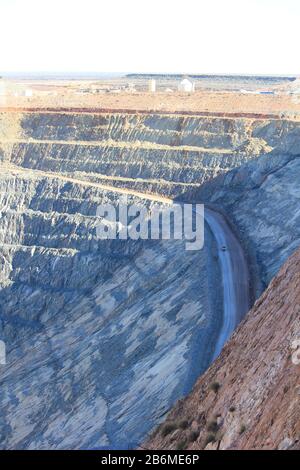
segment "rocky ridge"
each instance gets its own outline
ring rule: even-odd
[[[299,412],[300,384],[299,348],[300,342],[300,253],[299,249],[286,263],[257,302],[224,348],[219,358],[197,382],[189,396],[176,404],[164,422],[145,444],[145,448],[154,449],[260,449],[278,449],[299,448],[300,434],[300,416]]]

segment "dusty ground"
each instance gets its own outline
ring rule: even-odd
[[[286,90],[278,90],[276,95],[244,94],[240,92],[230,91],[199,90],[194,93],[180,93],[176,91],[170,92],[160,91],[153,93],[142,91],[121,90],[119,93],[112,90],[121,84],[114,85],[103,82],[96,84],[90,81],[62,81],[24,82],[24,86],[33,90],[33,97],[13,96],[13,93],[1,100],[0,107],[76,107],[109,109],[148,110],[177,112],[240,113],[275,114],[300,114],[300,96],[287,94]],[[97,87],[98,93],[82,93],[82,90],[88,90]],[[16,84],[11,81],[9,86],[13,88]],[[105,91],[108,87],[112,91]]]

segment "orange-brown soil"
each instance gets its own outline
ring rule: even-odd
[[[300,362],[299,358],[300,346],[300,251],[297,251],[286,263],[254,306],[226,346],[218,359],[197,382],[189,396],[176,404],[169,414],[166,420],[154,433],[143,446],[152,449],[178,449],[182,448],[197,449],[276,449],[299,448],[300,430]]]

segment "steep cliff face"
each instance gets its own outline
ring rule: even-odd
[[[194,198],[215,205],[225,211],[242,238],[246,249],[253,264],[260,269],[256,275],[263,283],[257,291],[258,295],[264,287],[265,288],[286,260],[300,245],[300,191],[299,187],[300,167],[300,151],[298,134],[294,134],[293,138],[283,139],[279,148],[268,155],[262,156],[209,182],[199,189],[187,191],[182,197],[186,200]]]
[[[300,432],[300,410],[299,406],[300,376],[299,352],[300,344],[300,250],[290,258],[247,316],[224,349],[221,355],[205,374],[199,379],[188,398],[179,401],[169,414],[165,423],[154,434],[144,446],[155,449],[174,449],[178,448],[201,449],[285,449],[299,446]]]
[[[299,123],[289,121],[187,117],[180,116],[46,113],[7,113],[0,115],[0,199],[1,207],[0,230],[0,334],[7,347],[7,365],[0,370],[0,395],[2,406],[0,418],[0,444],[2,448],[86,448],[137,445],[162,418],[175,401],[189,392],[196,379],[209,365],[222,322],[222,295],[215,296],[216,287],[221,284],[216,247],[210,231],[206,229],[205,250],[198,252],[187,252],[183,241],[98,241],[95,235],[97,205],[107,201],[117,206],[122,195],[113,188],[131,188],[189,199],[193,197],[219,206],[231,217],[257,270],[257,275],[266,285],[288,255],[300,244],[298,208],[299,204],[297,142]],[[129,201],[138,201],[144,207],[151,205],[151,201],[131,195]]]
[[[136,446],[157,423],[175,400],[188,392],[196,379],[208,366],[221,323],[221,300],[210,295],[214,283],[218,282],[218,267],[211,255],[215,248],[208,230],[206,234],[206,251],[186,252],[184,241],[132,241],[96,240],[96,206],[104,201],[117,205],[121,195],[92,186],[67,182],[59,178],[43,177],[33,171],[26,174],[6,170],[0,181],[1,216],[0,221],[0,283],[0,338],[6,342],[7,364],[0,367],[0,447],[5,449],[18,448],[82,448]],[[129,197],[147,208],[151,202]]]
[[[48,171],[76,174],[82,178],[97,181],[110,179],[110,184],[122,187],[137,187],[144,191],[153,191],[170,195],[177,195],[183,192],[187,185],[200,184],[220,174],[243,164],[261,154],[270,152],[282,138],[298,129],[300,123],[289,121],[218,118],[204,117],[156,115],[61,113],[50,112],[46,113],[7,113],[10,120],[16,119],[15,137],[11,134],[6,140],[14,145],[9,157],[12,163],[20,166]]]

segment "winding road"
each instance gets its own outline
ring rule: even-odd
[[[213,210],[205,207],[205,219],[213,235],[217,245],[222,279],[223,293],[223,320],[221,330],[215,348],[212,361],[218,357],[224,345],[231,335],[250,307],[249,282],[249,274],[245,256],[239,241],[231,229],[224,216]]]
[[[205,220],[209,226],[217,245],[222,279],[223,295],[223,320],[221,330],[215,348],[212,361],[219,355],[224,345],[249,309],[250,305],[249,286],[249,274],[246,259],[239,241],[230,227],[224,216],[215,210],[205,206]],[[34,170],[20,167],[10,164],[1,164],[0,169],[12,171],[12,173],[42,177],[55,178],[68,182],[134,196],[145,199],[171,205],[175,202],[169,198],[152,194],[143,193],[132,189],[119,188],[112,186],[75,178],[71,176],[52,172],[47,172],[35,169]],[[225,252],[221,249],[225,247]]]

